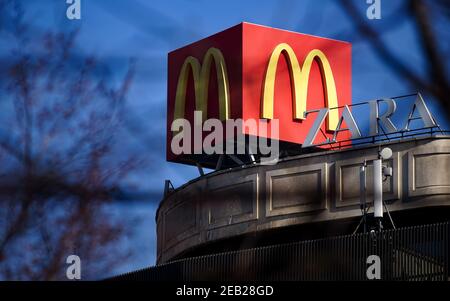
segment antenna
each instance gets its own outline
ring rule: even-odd
[[[387,160],[391,158],[393,153],[391,149],[388,147],[386,147],[382,149],[379,153],[380,158],[384,160]]]
[[[395,226],[389,211],[383,200],[383,182],[389,177],[393,175],[392,167],[389,167],[383,164],[383,160],[388,160],[392,158],[393,152],[388,146],[379,151],[378,154],[378,158],[372,161],[373,163],[373,193],[374,217],[378,231],[382,231],[383,227],[382,223],[383,215],[383,205],[395,230]],[[366,159],[360,169],[360,207],[363,215],[358,226],[353,233],[356,233],[362,223],[364,224],[364,233],[366,232],[367,214],[368,210],[366,200],[367,183],[366,182],[367,162]]]
[[[374,202],[374,216],[378,230],[378,231],[382,231],[383,225],[382,226],[383,212],[383,206],[388,209],[383,200],[383,182],[389,177],[393,175],[392,167],[383,166],[382,161],[384,160],[388,160],[392,157],[393,151],[388,147],[384,147],[379,153],[378,159],[373,161],[373,180]],[[388,210],[386,210],[392,223],[395,229],[395,226]]]
[[[382,192],[383,188],[382,186],[383,182],[382,171],[382,159],[378,159],[373,161],[373,192],[374,202],[373,200],[374,208],[374,215],[379,232],[382,230],[383,207],[383,196]]]

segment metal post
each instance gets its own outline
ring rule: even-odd
[[[202,166],[198,163],[196,163],[197,168],[199,172],[200,176],[204,176],[204,172]]]
[[[373,184],[374,206],[374,215],[379,232],[382,230],[383,207],[382,188],[383,190],[382,183],[382,159],[378,159],[373,161],[373,180],[374,180]]]
[[[360,206],[363,214],[364,232],[365,234],[366,232],[367,223],[366,216],[366,162],[364,162],[360,169]]]
[[[164,189],[164,197],[167,196],[170,192],[174,190],[174,188],[170,180],[165,180]]]

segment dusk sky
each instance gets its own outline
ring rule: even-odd
[[[352,42],[352,103],[413,93],[418,89],[396,74],[375,53],[365,39],[355,32],[353,23],[337,1],[327,0],[278,1],[258,0],[242,1],[238,0],[216,1],[200,0],[196,1],[92,0],[82,0],[81,20],[67,20],[65,0],[47,0],[43,1],[21,1],[25,9],[25,18],[39,31],[53,30],[58,31],[80,30],[76,45],[77,53],[97,56],[111,70],[110,81],[118,81],[123,77],[130,59],[136,59],[136,73],[127,100],[125,127],[117,136],[128,152],[143,154],[149,162],[146,168],[130,175],[126,180],[128,186],[147,193],[148,199],[131,202],[120,202],[111,206],[111,211],[120,218],[138,218],[137,222],[129,222],[133,235],[123,243],[134,251],[128,262],[124,262],[114,273],[121,273],[154,265],[156,256],[155,212],[162,197],[164,180],[169,178],[176,188],[199,175],[195,167],[165,162],[167,53],[244,21],[314,35]],[[384,42],[401,61],[421,76],[426,77],[426,67],[420,42],[417,38],[415,25],[405,15],[404,1],[390,1],[382,0],[382,19],[369,21],[369,25],[381,33]],[[442,127],[450,128],[434,99],[425,93],[424,97],[430,105],[432,112]],[[354,0],[364,19],[368,5],[365,0]],[[436,19],[436,32],[444,31],[449,25]],[[448,40],[439,44],[443,53],[450,52]],[[7,53],[8,46],[0,42],[0,53]],[[444,63],[448,67],[450,63],[447,57]]]

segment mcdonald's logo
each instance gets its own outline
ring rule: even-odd
[[[226,65],[223,55],[219,49],[211,47],[204,56],[202,65],[196,58],[191,56],[187,57],[182,65],[178,80],[176,91],[174,119],[184,118],[185,112],[185,108],[186,92],[189,73],[190,71],[194,80],[195,100],[195,109],[203,112],[203,117],[207,116],[208,96],[208,91],[211,65],[214,60],[218,85],[218,95],[220,119],[225,120],[229,119],[230,103],[229,83]]]
[[[275,47],[270,57],[264,81],[264,86],[262,100],[262,110],[261,117],[267,119],[272,119],[274,115],[274,89],[278,62],[281,54],[286,52],[292,84],[292,91],[294,106],[294,114],[293,118],[298,119],[305,119],[309,76],[314,59],[317,59],[325,87],[326,105],[330,108],[338,107],[337,93],[332,70],[329,61],[323,52],[317,49],[311,50],[307,55],[302,68],[293,49],[287,43],[281,43]],[[337,110],[330,110],[327,125],[327,130],[335,130],[339,120],[339,115]]]
[[[272,119],[278,119],[280,127],[279,133],[258,131],[258,136],[296,144],[303,144],[318,114],[309,112],[324,108],[330,109],[314,142],[318,144],[332,138],[348,139],[350,134],[344,131],[336,133],[342,110],[334,108],[351,104],[351,43],[302,34],[246,23],[242,23],[194,43],[170,52],[168,56],[167,115],[167,146],[177,132],[171,130],[171,125],[174,120],[183,118],[193,123],[193,111],[202,111],[202,119],[214,117],[224,121],[228,119],[257,120],[270,124]],[[167,156],[169,161],[182,162],[168,147]],[[242,134],[255,135],[244,127]]]

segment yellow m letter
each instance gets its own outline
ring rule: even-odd
[[[217,73],[218,87],[219,113],[221,121],[229,119],[230,104],[229,85],[226,66],[224,58],[220,50],[216,48],[210,48],[205,55],[203,59],[203,63],[201,66],[197,59],[191,56],[185,59],[178,78],[176,93],[174,115],[174,119],[184,118],[185,110],[186,91],[189,75],[189,71],[192,71],[195,93],[195,104],[196,110],[201,110],[205,119],[207,115],[207,107],[209,80],[212,60],[213,62],[214,60]]]
[[[290,74],[292,91],[294,106],[294,119],[304,119],[305,117],[309,77],[312,64],[315,58],[317,59],[322,77],[325,84],[325,88],[324,92],[325,96],[326,104],[330,109],[338,106],[336,87],[332,71],[328,60],[322,51],[315,49],[309,52],[305,59],[302,67],[300,67],[297,57],[292,48],[287,43],[283,43],[276,46],[271,55],[266,72],[262,97],[262,118],[269,119],[273,119],[274,103],[274,90],[276,75],[276,71],[280,55],[284,52],[287,56],[288,65]],[[327,130],[335,130],[337,126],[339,118],[338,110],[334,109],[329,111],[327,126]]]

